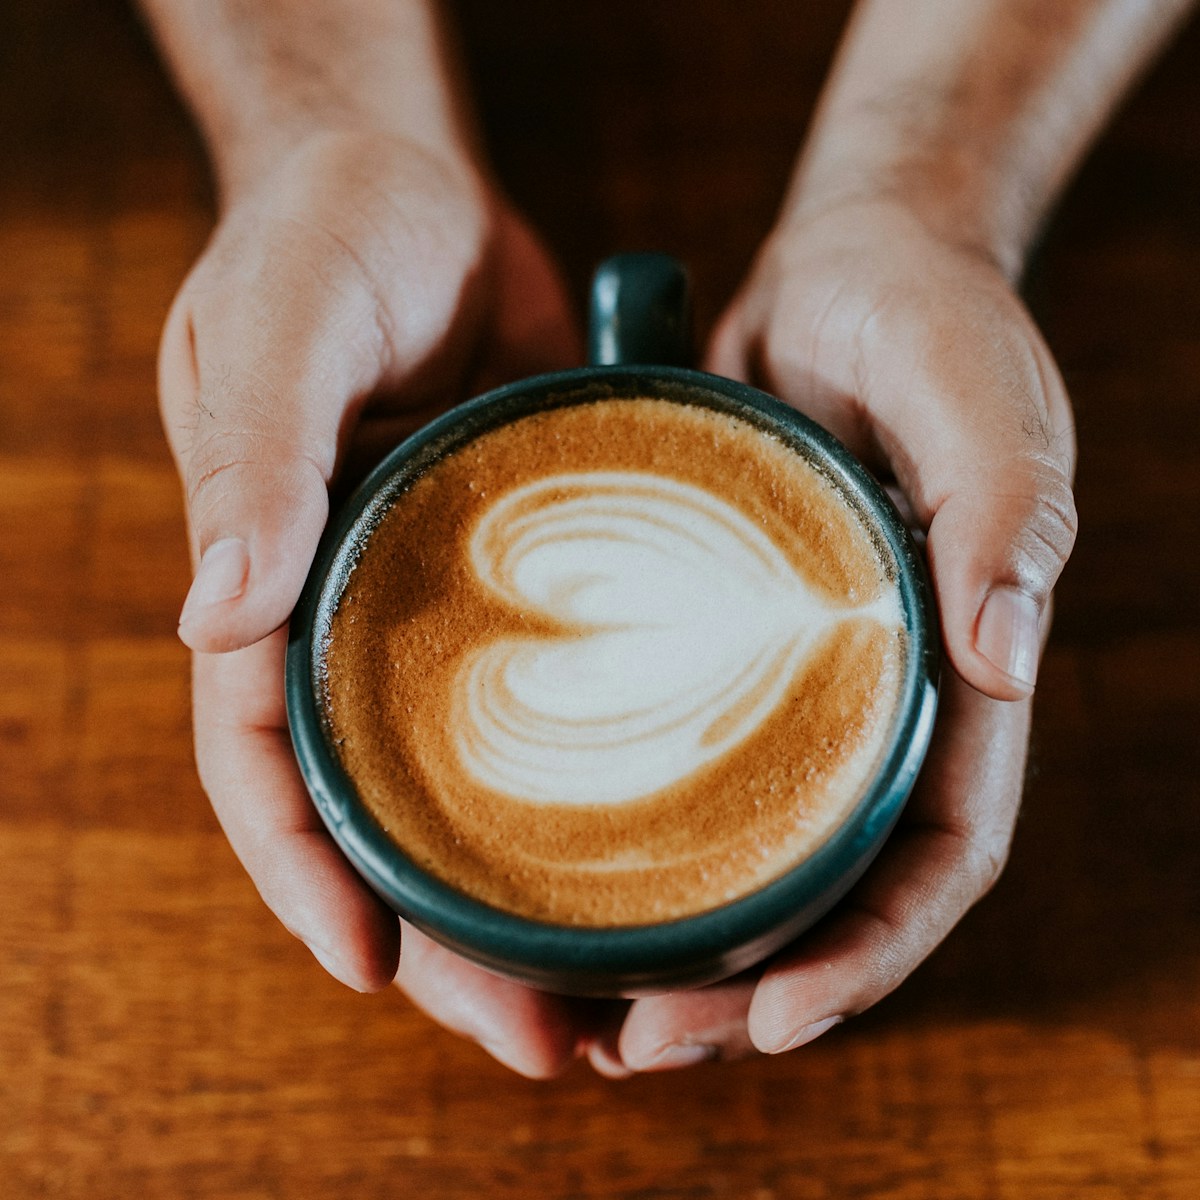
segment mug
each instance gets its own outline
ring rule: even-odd
[[[448,948],[489,970],[545,990],[592,996],[639,995],[710,983],[748,968],[785,946],[827,913],[861,876],[891,831],[913,786],[930,739],[936,706],[939,645],[934,604],[922,557],[894,506],[878,484],[835,438],[791,407],[747,385],[690,368],[688,281],[679,263],[664,254],[626,254],[604,262],[593,278],[588,366],[513,382],[452,409],[398,446],[360,486],[326,530],[292,619],[286,665],[287,710],[296,756],[313,801],[338,846],[375,891],[402,917]],[[908,649],[897,711],[877,774],[849,815],[812,854],[761,888],[709,911],[652,924],[600,928],[551,924],[508,913],[455,890],[411,861],[366,808],[341,763],[328,727],[322,683],[322,655],[331,621],[363,543],[395,497],[430,464],[488,430],[550,407],[612,398],[657,397],[729,413],[768,432],[817,464],[889,552],[895,565]]]

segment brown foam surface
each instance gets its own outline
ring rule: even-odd
[[[351,575],[332,624],[326,655],[328,719],[343,763],[371,812],[412,859],[447,883],[498,907],[537,919],[592,927],[638,924],[704,911],[761,886],[812,852],[854,805],[879,758],[896,706],[905,653],[903,630],[849,614],[817,644],[779,705],[747,739],[681,782],[641,799],[613,805],[563,806],[517,800],[480,786],[461,767],[455,744],[454,680],[470,650],[504,636],[563,635],[543,618],[504,602],[476,580],[466,548],[477,522],[495,500],[521,483],[566,471],[639,471],[693,484],[731,501],[770,537],[804,579],[830,604],[857,608],[894,587],[871,539],[823,477],[782,443],[731,416],[662,400],[608,400],[538,413],[481,436],[429,470],[400,497],[372,534]]]

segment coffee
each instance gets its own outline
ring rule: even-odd
[[[813,853],[866,792],[889,741],[905,673],[907,644],[893,558],[856,509],[818,465],[746,419],[706,407],[659,398],[622,398],[553,407],[489,429],[436,460],[394,499],[367,537],[346,580],[323,650],[323,707],[331,740],[362,801],[408,858],[452,887],[508,912],[557,924],[596,927],[639,925],[704,912],[752,892]]]

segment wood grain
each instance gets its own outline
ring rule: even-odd
[[[879,1009],[792,1055],[610,1085],[580,1067],[554,1085],[528,1084],[432,1025],[392,994],[362,999],[334,985],[264,910],[216,827],[191,766],[186,655],[172,632],[188,576],[177,487],[156,419],[153,364],[160,321],[213,219],[201,149],[132,13],[114,0],[10,0],[0,8],[0,812],[0,1196],[90,1198],[554,1197],[953,1200],[1184,1200],[1200,1194],[1200,568],[1200,146],[1200,29],[1188,30],[1101,141],[1049,230],[1028,294],[1070,384],[1080,417],[1082,541],[1061,588],[1056,633],[1039,692],[1033,776],[1008,873],[927,965]],[[656,246],[681,254],[694,268],[703,328],[736,284],[768,224],[847,7],[843,4],[469,2],[458,6],[493,154],[505,181],[561,253],[578,295],[594,260],[615,249]]]

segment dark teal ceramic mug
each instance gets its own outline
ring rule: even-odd
[[[914,783],[929,742],[936,704],[938,638],[934,605],[922,559],[894,506],[873,479],[832,436],[787,405],[748,386],[690,368],[687,280],[677,262],[663,255],[623,255],[602,265],[593,282],[589,351],[591,366],[515,382],[470,401],[440,417],[394,450],[360,487],[327,529],[293,618],[287,657],[287,704],[294,746],[307,786],[332,836],[359,872],[396,912],[437,941],[484,967],[542,989],[586,995],[634,995],[702,985],[747,969],[790,943],[831,909],[868,867],[895,823]],[[868,531],[898,596],[905,649],[896,687],[896,698],[873,770],[858,799],[804,859],[746,894],[692,915],[606,926],[533,919],[464,893],[413,861],[364,802],[339,750],[331,716],[326,660],[334,618],[363,550],[394,503],[439,462],[480,437],[535,413],[636,397],[651,398],[728,415],[765,433],[813,466]]]

